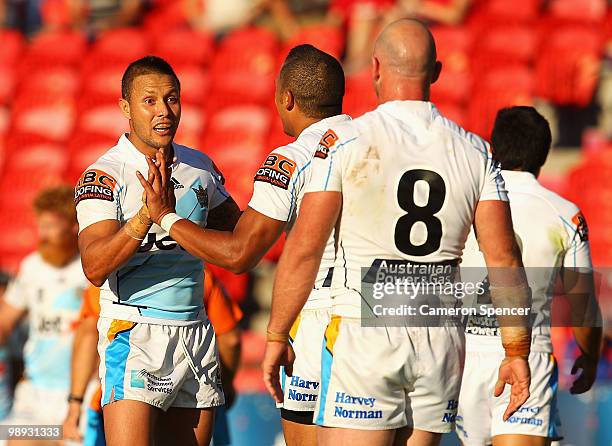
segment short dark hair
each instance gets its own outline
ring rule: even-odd
[[[345,90],[344,72],[341,65],[337,59],[311,45],[304,44],[292,48],[285,60],[280,71],[279,80],[282,89],[291,91],[299,107],[308,117],[317,118],[324,118],[342,113],[342,103]]]
[[[549,152],[552,138],[548,121],[534,108],[529,106],[513,106],[515,107],[504,108],[498,111],[491,136],[493,158],[501,164],[501,168],[505,170],[517,170],[530,172],[536,175],[545,162]]]
[[[141,75],[152,74],[163,74],[172,76],[175,80],[180,93],[180,82],[176,74],[168,62],[161,58],[156,56],[149,55],[130,63],[123,74],[121,87],[123,99],[129,99],[131,89],[133,81],[135,78]]]

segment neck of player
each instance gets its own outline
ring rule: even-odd
[[[165,159],[169,166],[171,164],[174,157],[174,149],[171,141],[167,146],[161,147],[153,147],[147,144],[140,139],[136,136],[135,132],[130,132],[128,135],[128,140],[135,146],[137,150],[145,155],[150,157],[155,158],[156,153],[162,148],[164,149]]]

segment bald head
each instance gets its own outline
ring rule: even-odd
[[[408,87],[413,84],[423,87],[426,97],[418,99],[428,99],[429,91],[429,85],[436,80],[441,66],[436,59],[436,50],[434,38],[430,31],[422,22],[412,19],[402,19],[387,25],[377,39],[374,50],[374,57],[379,73],[387,85],[380,87],[393,87],[394,89]]]

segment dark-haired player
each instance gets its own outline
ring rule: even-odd
[[[522,257],[533,295],[532,312],[535,316],[529,360],[532,375],[531,395],[521,410],[507,420],[500,417],[510,396],[506,393],[499,399],[491,398],[490,392],[496,381],[496,364],[503,356],[496,320],[480,316],[468,319],[466,330],[466,359],[457,419],[457,432],[465,446],[483,446],[491,443],[495,446],[544,446],[561,437],[560,421],[556,404],[558,373],[550,336],[552,289],[560,277],[572,308],[575,339],[582,353],[573,368],[573,374],[582,368],[582,373],[571,388],[572,393],[584,393],[591,387],[595,379],[602,333],[598,307],[594,297],[593,277],[586,222],[581,212],[574,204],[545,188],[538,182],[537,177],[546,160],[551,144],[551,132],[547,121],[532,107],[519,106],[499,110],[492,134],[493,156],[500,164],[508,193],[514,230],[522,251]],[[467,267],[466,274],[476,268],[484,268],[484,259],[479,249],[474,232],[468,238],[461,265]],[[484,294],[478,303],[489,304],[488,295]]]
[[[147,201],[152,218],[166,226],[165,219],[177,221],[168,230],[174,240],[187,250],[209,262],[237,272],[244,271],[255,266],[284,230],[289,230],[297,214],[305,187],[310,179],[310,167],[318,142],[329,127],[349,120],[348,115],[341,115],[344,86],[344,74],[338,60],[310,45],[301,45],[292,49],[284,62],[276,82],[276,105],[286,133],[297,138],[295,142],[272,151],[255,175],[254,192],[248,207],[243,213],[233,232],[220,232],[201,229],[187,220],[173,218],[174,209],[161,202],[169,200],[168,194],[159,197],[151,188]],[[293,371],[283,375],[284,398],[281,413],[286,442],[290,445],[316,445],[313,416],[320,380],[320,349],[324,331],[330,317],[329,311],[330,305],[329,289],[335,255],[333,238],[326,245],[324,257],[308,302],[292,329],[290,341],[297,356]]]
[[[143,204],[143,189],[137,177],[138,171],[146,172],[148,158],[157,156],[165,159],[167,168],[164,172],[176,187],[176,212],[196,225],[226,230],[233,229],[240,210],[225,190],[221,174],[216,171],[210,158],[201,152],[172,143],[181,117],[180,83],[170,65],[158,57],[148,56],[130,64],[123,75],[120,108],[129,122],[130,132],[120,137],[118,144],[107,152],[82,174],[75,191],[80,232],[79,239],[83,268],[90,281],[101,288],[101,315],[98,325],[99,335],[100,373],[106,438],[109,445],[149,445],[156,436],[158,444],[205,445],[210,441],[214,407],[224,404],[214,334],[202,305],[203,285],[202,261],[179,247],[164,229],[152,223]],[[156,430],[160,416],[164,416],[164,425],[173,428]]]

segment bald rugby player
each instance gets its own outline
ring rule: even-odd
[[[436,61],[435,43],[429,30],[417,20],[401,20],[386,27],[376,42],[372,63],[373,80],[379,104],[377,109],[350,122],[334,125],[325,133],[313,160],[312,175],[299,215],[281,258],[275,282],[269,332],[276,339],[288,338],[293,321],[300,312],[314,282],[328,238],[334,229],[338,246],[332,282],[332,319],[326,330],[322,354],[321,387],[315,413],[319,445],[438,445],[441,435],[454,427],[464,354],[464,338],[461,323],[450,318],[438,326],[411,325],[410,317],[393,326],[376,324],[376,318],[362,308],[362,267],[377,271],[383,262],[406,266],[457,267],[471,225],[475,223],[488,267],[506,267],[504,274],[491,273],[494,303],[504,307],[529,307],[529,291],[514,237],[503,179],[489,156],[487,143],[443,117],[429,100],[430,85],[438,78],[442,65]],[[530,332],[525,318],[515,317],[502,326],[502,339],[506,354],[501,364],[495,392],[501,395],[506,383],[511,384],[511,395],[504,417],[508,417],[529,398],[529,363]],[[290,367],[293,359],[290,349],[281,342],[268,342],[263,366],[265,383],[276,400],[282,400],[279,367]]]

